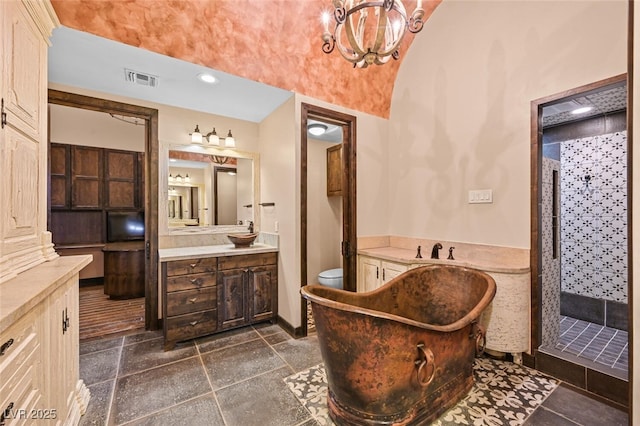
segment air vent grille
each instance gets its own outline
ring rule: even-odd
[[[158,83],[158,77],[153,75],[132,70],[125,68],[125,80],[128,82],[144,86],[153,87],[157,87]]]

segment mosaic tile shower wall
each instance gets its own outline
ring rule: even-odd
[[[553,240],[553,231],[559,238],[559,230],[553,230],[553,170],[560,176],[560,161],[549,158],[543,156],[542,163],[542,210],[541,214],[542,260],[542,346],[553,347],[557,344],[560,333],[560,301],[561,275],[560,254],[558,250],[554,259]],[[560,204],[560,193],[556,190],[556,203]],[[559,246],[559,240],[555,243]]]
[[[627,141],[626,131],[566,141],[561,143],[561,242],[561,273],[562,291],[598,299],[627,303],[627,155],[626,151]]]

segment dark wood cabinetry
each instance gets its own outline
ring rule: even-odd
[[[275,320],[277,316],[277,253],[261,253],[257,254],[213,257],[197,259],[162,262],[164,297],[163,307],[164,321],[165,350],[173,349],[176,342],[258,322]]]
[[[219,270],[218,275],[219,323],[221,329],[227,329],[266,320],[272,319],[277,311],[277,253],[264,253],[255,255],[219,257],[218,262]]]
[[[102,177],[103,173],[102,168],[102,150],[98,148],[78,146],[71,146],[71,208],[76,209],[98,209],[102,208]]]
[[[343,171],[342,150],[342,144],[337,144],[326,149],[327,155],[327,196],[337,196],[342,195],[342,175]]]
[[[144,209],[144,185],[143,178],[144,154],[138,152],[55,143],[51,143],[49,151],[50,167],[49,203],[51,211],[49,224],[55,245],[66,245],[96,243],[106,243],[106,211],[115,210],[134,211]]]
[[[141,297],[145,296],[144,286],[145,282],[145,254],[143,241],[137,241],[133,242],[107,243],[103,249],[104,255],[104,293],[115,299],[123,299]]]

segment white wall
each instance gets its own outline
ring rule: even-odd
[[[279,316],[296,328],[300,325],[300,280],[299,195],[299,166],[296,143],[295,99],[291,98],[259,124],[261,159],[260,160],[261,202],[275,202],[275,207],[260,207],[257,211],[261,216],[261,231],[274,232],[277,224],[279,236],[278,271],[278,288]]]
[[[530,101],[626,72],[626,19],[627,5],[625,1],[579,2],[523,1],[446,1],[441,3],[412,44],[400,68],[392,96],[389,143],[389,228],[390,234],[525,248],[530,247]],[[493,189],[493,204],[467,204],[467,196],[470,189]]]
[[[339,196],[327,196],[327,148],[336,144],[308,138],[307,183],[307,239],[308,243],[307,254],[307,283],[318,283],[317,275],[324,270],[342,267],[341,243],[342,239],[342,206],[343,198]]]

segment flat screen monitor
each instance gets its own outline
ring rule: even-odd
[[[122,242],[129,241],[144,240],[145,234],[144,212],[107,212],[107,238],[108,242]]]

